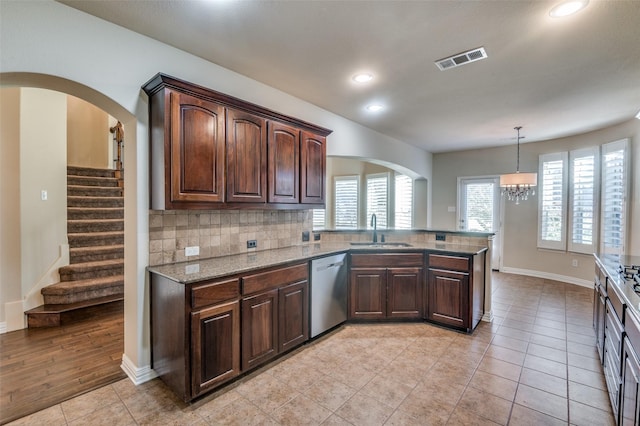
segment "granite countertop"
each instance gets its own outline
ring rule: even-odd
[[[486,251],[487,247],[481,246],[461,245],[437,243],[413,243],[408,247],[388,246],[353,246],[348,242],[326,242],[322,243],[312,243],[284,248],[258,251],[248,253],[196,260],[156,266],[148,266],[148,271],[165,277],[177,282],[185,284],[217,278],[297,261],[307,261],[311,259],[349,251],[368,252],[411,252],[428,250],[452,254],[475,255]]]
[[[618,293],[622,296],[624,301],[630,310],[640,323],[640,297],[635,292],[633,288],[618,272],[618,267],[620,264],[631,265],[640,265],[640,256],[595,255],[596,260],[604,269],[608,278],[608,283],[612,283],[619,290]]]

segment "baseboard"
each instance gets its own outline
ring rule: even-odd
[[[7,332],[7,326],[6,322],[0,322],[0,334],[3,334]]]
[[[488,311],[490,312],[485,312],[481,319],[481,321],[488,322],[492,322],[493,320],[493,316],[492,311]]]
[[[585,280],[570,276],[567,276],[540,271],[516,268],[508,267],[504,267],[499,270],[504,273],[515,274],[557,281],[564,282],[590,288],[593,287],[593,281]]]
[[[129,378],[136,386],[151,380],[158,377],[155,371],[148,366],[143,367],[139,368],[123,353],[121,368],[126,373]]]

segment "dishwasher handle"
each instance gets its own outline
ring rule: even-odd
[[[346,263],[343,261],[334,262],[334,263],[319,265],[316,269],[317,272],[327,270],[331,268],[343,266]]]

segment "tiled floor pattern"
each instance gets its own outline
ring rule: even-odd
[[[186,424],[285,425],[317,424],[332,425],[564,425],[611,425],[613,421],[605,384],[595,348],[591,324],[592,306],[590,289],[548,280],[494,273],[493,323],[482,322],[471,336],[422,323],[348,325],[324,338],[297,350],[290,356],[190,405],[182,403],[157,379],[137,387],[126,379],[18,420],[14,424],[77,425]]]

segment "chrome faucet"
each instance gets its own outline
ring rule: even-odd
[[[371,219],[371,225],[373,228],[373,243],[377,243],[377,218],[375,213],[373,213]]]

